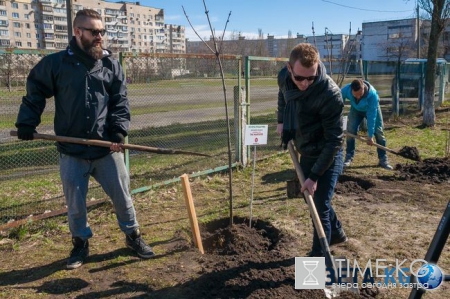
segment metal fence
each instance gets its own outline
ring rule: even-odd
[[[224,77],[222,81],[219,65],[214,55],[194,54],[144,54],[120,53],[120,59],[126,75],[131,111],[131,127],[127,143],[162,148],[168,148],[207,153],[213,157],[204,157],[184,155],[164,155],[133,151],[126,151],[126,162],[130,170],[132,194],[148,191],[159,186],[178,181],[180,175],[186,173],[193,177],[228,169],[227,137],[229,132],[231,139],[233,166],[241,163],[245,164],[248,157],[252,158],[251,152],[252,148],[243,146],[243,140],[245,124],[269,124],[268,145],[258,146],[257,159],[280,151],[280,137],[276,135],[276,117],[278,86],[276,78],[279,71],[286,63],[287,58],[247,57],[232,55],[221,55]],[[8,222],[27,218],[28,216],[64,210],[65,203],[60,182],[57,153],[53,142],[38,140],[24,142],[10,136],[25,89],[26,76],[32,67],[44,56],[52,52],[34,51],[0,50],[0,189],[0,226]],[[333,73],[333,78],[340,81],[339,76],[343,76],[342,84],[365,75],[378,90],[382,100],[392,101],[392,85],[397,71],[394,64],[374,62],[348,62],[346,74]],[[37,129],[39,133],[53,134],[54,99],[48,99],[42,122]],[[107,197],[93,179],[88,196],[89,203],[95,203]],[[225,108],[225,97],[228,108],[227,114]],[[226,114],[230,117],[227,123]]]

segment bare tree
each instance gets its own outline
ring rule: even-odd
[[[423,109],[423,125],[429,127],[433,127],[435,124],[434,97],[436,66],[436,61],[440,36],[444,29],[450,14],[450,1],[446,0],[418,0],[419,5],[431,18],[431,26],[428,46],[427,61],[425,79],[425,93]]]
[[[222,83],[224,98],[224,103],[227,126],[227,135],[228,157],[228,163],[229,185],[229,216],[230,226],[234,225],[233,224],[233,204],[232,181],[232,165],[231,148],[230,125],[231,125],[228,113],[228,108],[226,91],[226,87],[222,63],[221,57],[223,41],[224,36],[229,19],[231,15],[231,10],[228,16],[221,38],[217,39],[209,17],[209,12],[206,5],[205,0],[203,1],[205,12],[211,32],[212,39],[213,43],[212,47],[202,39],[198,33],[193,26],[183,6],[182,7],[187,20],[194,32],[207,47],[216,57],[216,61],[219,66]],[[218,41],[221,41],[219,46]]]

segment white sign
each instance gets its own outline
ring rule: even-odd
[[[268,125],[246,125],[245,136],[245,145],[258,145],[267,144],[268,129]]]

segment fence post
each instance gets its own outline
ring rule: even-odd
[[[240,124],[241,120],[240,111],[240,99],[239,86],[234,86],[233,93],[234,91],[234,119],[235,141],[235,162],[242,162],[241,141],[241,128]]]
[[[245,146],[245,130],[247,123],[247,111],[248,105],[245,99],[245,95],[246,93],[245,88],[242,88],[242,91],[240,101],[240,105],[239,105],[241,113],[241,126],[239,129],[241,133],[241,137],[240,142],[241,146],[240,147],[241,162],[244,168],[246,166],[248,162],[248,153],[247,146]]]

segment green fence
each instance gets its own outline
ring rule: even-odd
[[[212,157],[181,155],[165,155],[134,151],[126,151],[126,161],[130,171],[132,193],[145,192],[162,185],[177,182],[182,174],[186,173],[193,177],[224,170],[228,167],[227,141],[228,129],[230,133],[233,165],[244,164],[253,157],[252,148],[243,146],[244,129],[246,124],[267,124],[269,128],[268,144],[258,146],[257,159],[280,152],[280,137],[276,133],[276,116],[278,89],[276,77],[279,71],[286,63],[287,58],[247,57],[232,55],[221,55],[224,74],[224,88],[219,66],[214,55],[194,54],[144,54],[122,53],[119,56],[126,75],[131,111],[131,128],[127,143],[162,148],[168,148],[207,153]],[[29,71],[41,58],[51,52],[36,51],[0,50],[0,225],[32,216],[64,210],[65,203],[60,182],[56,148],[53,142],[39,140],[29,141],[20,141],[10,135],[10,131],[15,129],[14,124],[22,97],[25,93],[25,81]],[[339,68],[337,61],[333,65],[333,78],[343,84],[365,75],[376,88],[382,100],[389,111],[392,100],[392,85],[396,72],[395,64],[389,63],[349,61],[344,68]],[[37,129],[39,133],[54,134],[53,127],[54,99],[49,99],[40,125]],[[93,180],[88,196],[90,204],[106,198],[106,195]],[[227,101],[229,121],[226,120],[225,97]],[[345,69],[345,74],[335,73],[337,69]]]

